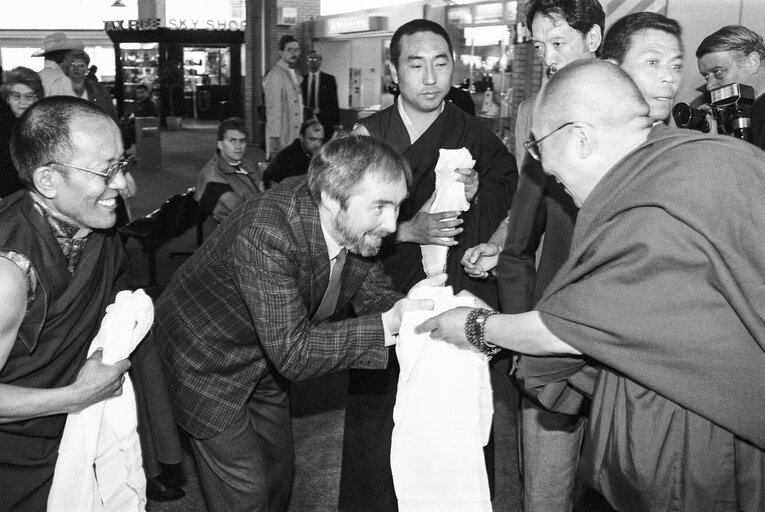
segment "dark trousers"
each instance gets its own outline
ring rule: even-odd
[[[399,373],[398,362],[392,352],[387,370],[350,370],[348,394],[346,408],[339,499],[339,512],[397,512],[398,506],[390,464],[391,440],[393,428],[393,411],[395,403]],[[494,446],[492,436],[484,451],[490,488],[493,496],[494,478]]]
[[[392,413],[394,409],[399,371],[397,364],[385,370],[349,370],[349,389],[346,407],[339,499],[339,512],[394,512],[398,510],[398,504],[394,488],[390,464],[391,439],[393,427]]]
[[[192,449],[199,473],[202,487],[210,512],[283,512],[288,506],[294,471],[294,450],[289,407],[288,382],[275,374],[267,373],[261,379],[252,395],[235,420],[220,434],[212,438],[199,440],[190,435]]]
[[[523,512],[570,512],[573,508],[576,476],[584,429],[584,421],[582,416],[551,412],[522,395],[520,404],[519,425],[519,434],[521,449],[521,469],[523,489]]]
[[[138,432],[142,450],[144,470],[147,476],[156,478],[162,471],[161,464],[171,465],[180,463],[183,459],[183,455],[178,428],[171,407],[171,399],[163,375],[153,338],[150,334],[138,347],[131,357],[131,374],[135,390],[138,422]]]

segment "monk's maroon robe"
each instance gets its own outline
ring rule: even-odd
[[[647,142],[616,164],[597,185],[580,210],[569,257],[537,306],[543,322],[556,336],[599,363],[592,391],[592,408],[581,468],[584,475],[619,511],[731,510],[763,510],[763,449],[765,445],[765,153],[753,146],[727,137],[709,137],[689,131],[655,127]]]

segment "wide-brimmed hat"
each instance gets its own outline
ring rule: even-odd
[[[45,37],[43,41],[43,48],[37,51],[32,54],[33,57],[42,56],[52,52],[63,50],[75,50],[80,51],[84,50],[84,45],[80,40],[72,38],[73,39],[68,38],[66,34],[62,32],[55,32]]]

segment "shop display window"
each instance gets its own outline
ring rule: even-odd
[[[458,85],[470,92],[475,104],[477,116],[486,122],[499,137],[509,142],[515,119],[513,110],[514,100],[514,85],[517,81],[516,75],[524,70],[515,70],[517,43],[524,41],[518,37],[517,17],[519,1],[498,1],[473,2],[465,1],[447,7],[448,29],[452,38],[456,55],[454,78]]]
[[[154,95],[158,94],[159,83],[159,52],[157,43],[124,43],[120,46],[122,66],[122,75],[124,90],[124,110],[126,114],[132,113],[135,105],[135,89],[140,84],[146,84]]]

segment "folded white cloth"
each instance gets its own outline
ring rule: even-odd
[[[429,298],[435,300],[435,309],[431,311],[412,311],[404,314],[396,348],[400,369],[396,402],[393,413],[394,423],[391,450],[391,469],[400,512],[491,512],[488,480],[482,447],[488,442],[493,413],[492,393],[487,358],[476,351],[459,348],[454,345],[431,338],[430,333],[416,334],[413,329],[428,318],[454,307],[475,305],[473,297],[455,297],[451,287],[422,287],[410,291],[411,298]]]
[[[131,381],[127,375],[122,387],[122,395],[95,404],[78,413],[68,415],[61,443],[52,486],[48,501],[48,511],[67,512],[144,511],[146,506],[146,485],[138,436],[135,397]],[[141,289],[135,292],[123,291],[117,294],[115,302],[108,306],[99,331],[89,347],[89,357],[98,347],[103,347],[103,363],[112,364],[128,357],[148,331],[153,321],[153,307],[151,299]]]
[[[463,182],[456,181],[461,176],[453,171],[462,167],[472,169],[475,163],[469,151],[465,147],[458,149],[440,149],[438,161],[435,168],[436,179],[435,190],[435,198],[428,213],[435,213],[454,210],[466,212],[469,208],[469,204],[466,200]],[[448,247],[436,245],[422,245],[421,250],[423,257],[423,269],[428,277],[445,272]]]

